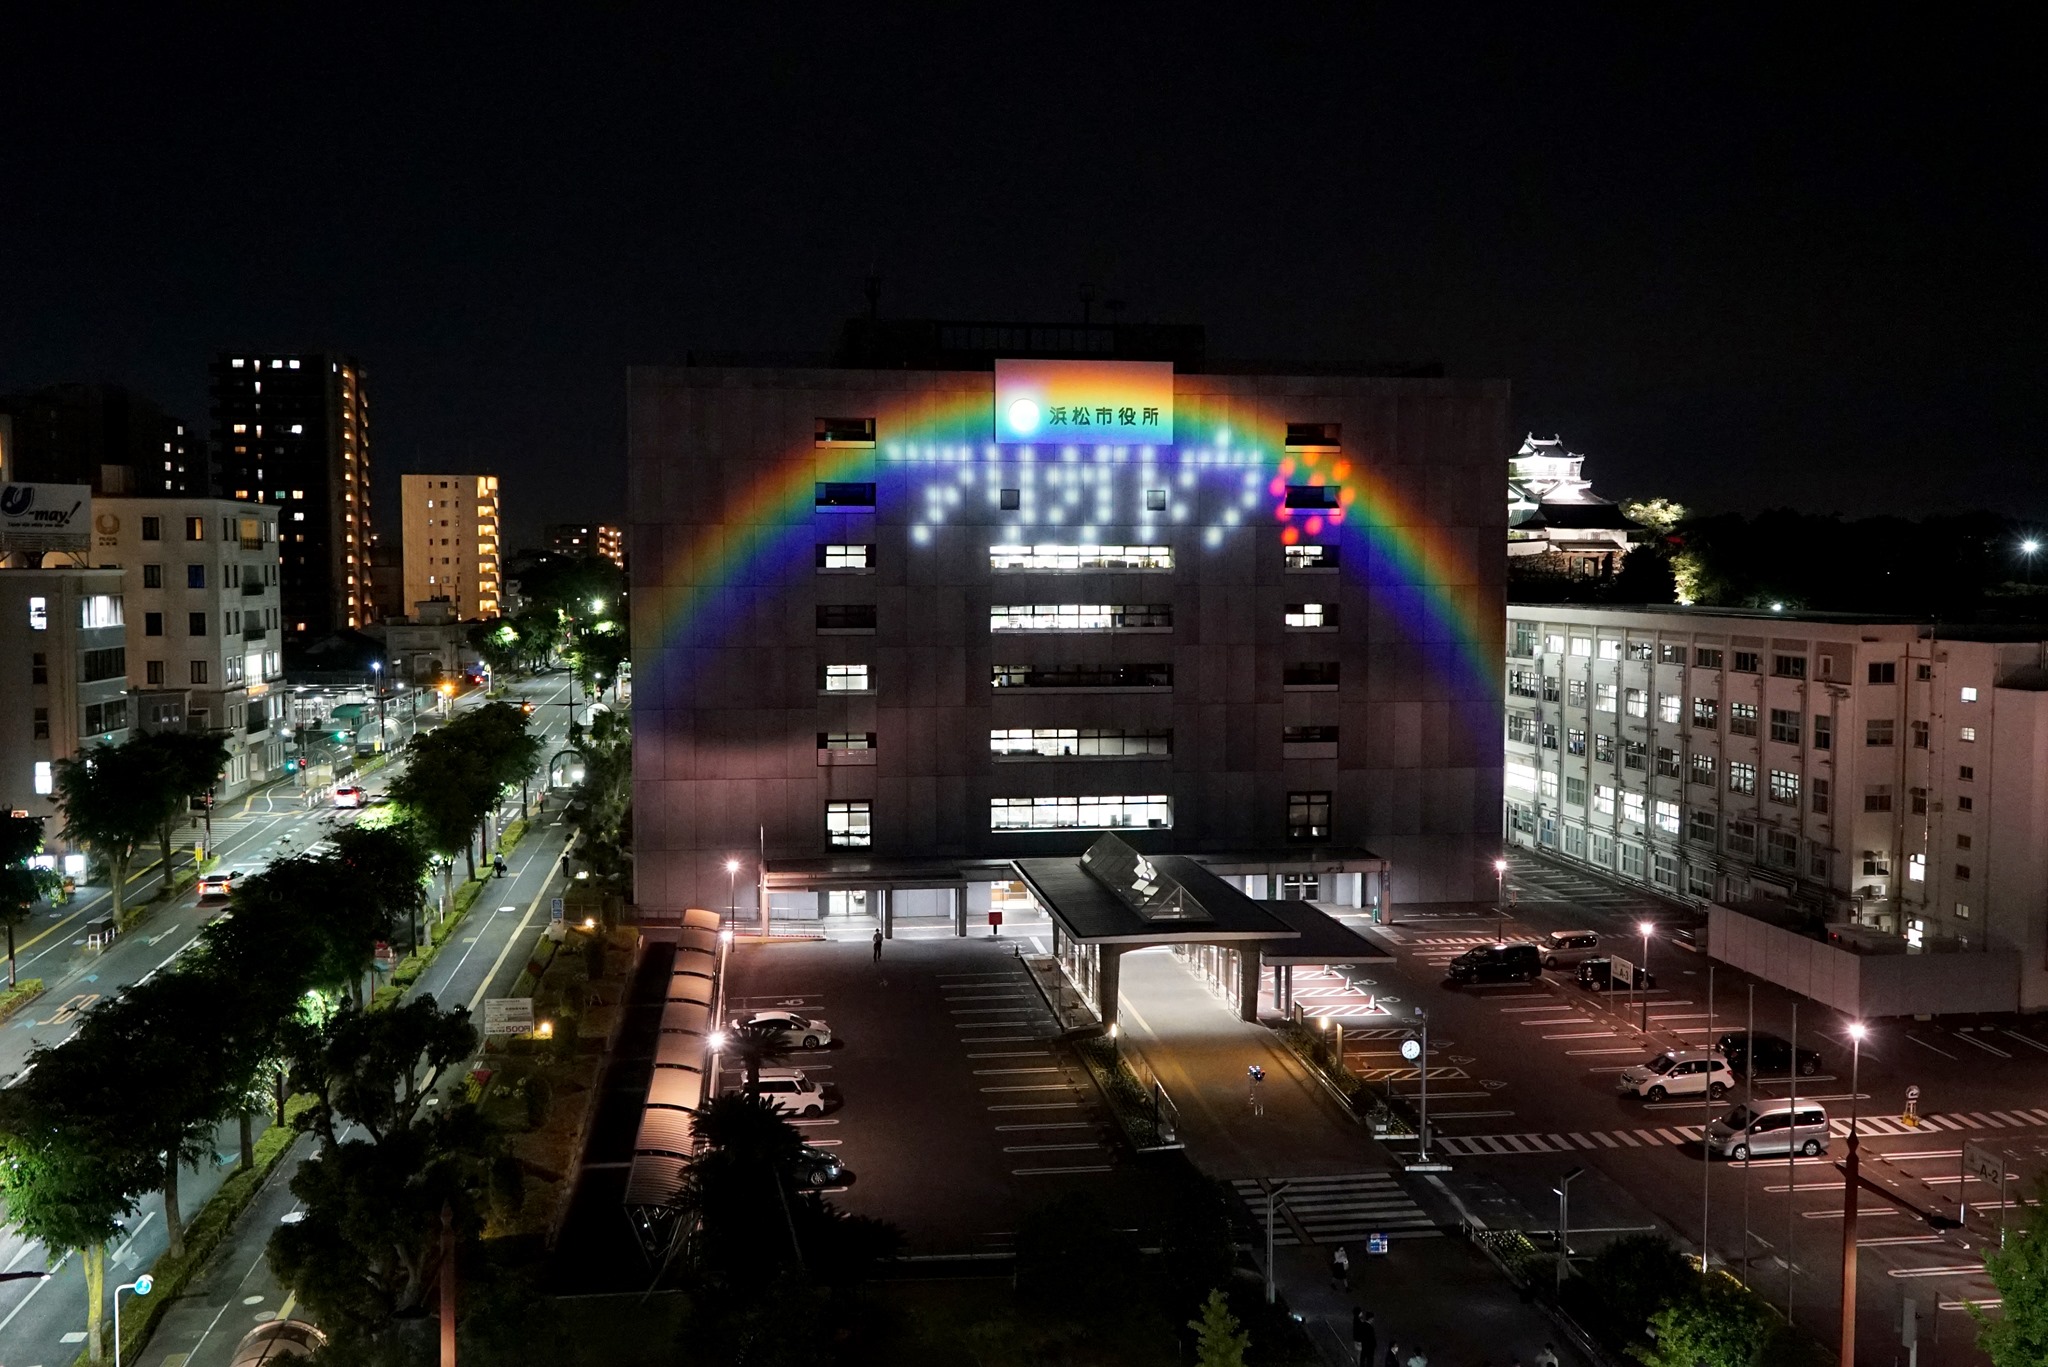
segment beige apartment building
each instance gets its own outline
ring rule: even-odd
[[[2048,641],[1989,630],[1828,615],[1709,609],[1511,605],[1508,610],[1504,816],[1508,839],[1684,899],[1723,906],[1804,909],[1875,952],[1889,936],[1908,952],[1985,951],[2016,957],[2018,1005],[2048,1009],[2048,690]]]
[[[405,593],[400,610],[410,615],[413,605],[436,599],[448,599],[461,619],[472,620],[501,616],[501,564],[499,482],[496,476],[469,474],[407,474],[402,477],[402,552]]]

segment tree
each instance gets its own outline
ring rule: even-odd
[[[787,1062],[790,1056],[780,1025],[769,1022],[735,1022],[728,1035],[728,1045],[744,1072],[744,1092],[749,1098],[758,1095],[761,1068],[777,1066]]]
[[[61,886],[61,879],[54,869],[35,868],[30,862],[43,848],[42,818],[0,814],[0,923],[5,925],[9,989],[17,984],[15,935],[16,927],[28,921],[35,903]]]
[[[116,1124],[125,1077],[107,1071],[103,1060],[67,1045],[54,1049],[39,1047],[30,1055],[28,1070],[0,1093],[0,1196],[4,1196],[8,1223],[29,1240],[39,1242],[54,1255],[70,1250],[80,1253],[87,1289],[87,1354],[94,1363],[104,1361],[105,1245],[120,1233],[120,1220],[136,1208],[135,1193],[148,1189],[147,1157],[129,1143]]]
[[[1230,1311],[1223,1291],[1217,1289],[1210,1292],[1197,1319],[1190,1321],[1188,1327],[1197,1332],[1197,1367],[1243,1367],[1250,1337],[1241,1330],[1238,1320]]]
[[[373,1013],[345,1008],[329,1019],[324,1029],[301,1040],[292,1061],[292,1078],[299,1090],[312,1093],[319,1100],[308,1121],[330,1153],[340,1145],[339,1130],[349,1124],[361,1127],[376,1143],[411,1126],[445,1070],[467,1058],[479,1040],[465,1008],[442,1012],[432,996],[424,993],[400,1005]]]
[[[1646,1327],[1658,1312],[1691,1293],[1699,1277],[1689,1259],[1664,1235],[1646,1233],[1623,1236],[1611,1241],[1564,1286],[1564,1304],[1611,1347],[1627,1351],[1644,1344]]]
[[[162,731],[137,734],[124,747],[152,774],[160,807],[158,830],[165,889],[169,888],[172,830],[179,816],[189,811],[190,800],[211,790],[231,759],[226,746],[218,737],[207,733]]]
[[[2048,1360],[2048,1203],[2048,1178],[2037,1186],[2034,1202],[2028,1206],[2025,1223],[2007,1237],[2003,1245],[1988,1252],[1985,1261],[1987,1273],[2003,1299],[1998,1318],[1990,1318],[1975,1304],[1966,1307],[1979,1326],[1978,1346],[1990,1356],[1996,1367],[2034,1367]]]
[[[144,752],[129,746],[98,745],[73,757],[57,760],[54,767],[55,801],[65,816],[64,837],[91,850],[108,867],[114,912],[117,922],[124,912],[126,886],[134,852],[158,830],[163,800],[160,776]]]
[[[469,859],[469,877],[475,878],[472,836],[488,810],[471,761],[460,754],[459,743],[449,744],[450,727],[418,734],[407,744],[407,768],[388,787],[390,798],[414,824],[427,847],[451,863],[458,852]],[[444,895],[452,895],[447,881],[451,874],[444,873]]]
[[[1648,1367],[1751,1367],[1781,1322],[1775,1311],[1741,1283],[1718,1273],[1699,1279],[1692,1291],[1653,1315],[1651,1323],[1655,1338],[1650,1346],[1635,1348],[1636,1355]]]

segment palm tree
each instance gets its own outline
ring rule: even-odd
[[[770,1022],[735,1022],[729,1034],[728,1047],[745,1072],[744,1094],[750,1098],[758,1096],[761,1068],[779,1066],[788,1062],[790,1055],[781,1026]]]

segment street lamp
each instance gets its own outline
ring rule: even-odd
[[[379,660],[371,662],[378,709],[379,727],[376,751],[383,754],[386,744],[384,693],[381,682],[383,663]]]
[[[1569,1220],[1569,1189],[1572,1182],[1584,1173],[1584,1167],[1574,1166],[1563,1174],[1558,1186],[1553,1188],[1559,1199],[1558,1254],[1556,1272],[1556,1285],[1560,1291],[1565,1277],[1570,1254],[1568,1238]]]
[[[1861,1043],[1867,1032],[1867,1025],[1854,1020],[1847,1027],[1852,1043],[1851,1117],[1846,1143],[1844,1211],[1842,1306],[1840,1337],[1841,1363],[1855,1362],[1856,1324],[1857,1229],[1859,1170],[1858,1101]],[[1796,1074],[1796,1048],[1792,1062]]]
[[[1643,980],[1643,989],[1638,993],[1641,1004],[1639,1029],[1642,1033],[1647,1034],[1647,991],[1649,980],[1647,965],[1648,947],[1654,924],[1644,920],[1638,927],[1642,939],[1641,966],[1640,970]]]
[[[739,861],[729,857],[725,862],[724,867],[729,877],[729,903],[727,923],[729,926],[736,915],[736,874],[739,867]]]
[[[2031,584],[2031,574],[2034,556],[2041,550],[2042,544],[2038,539],[2030,537],[2021,541],[2019,548],[2025,558],[2026,576],[2026,582]]]
[[[1505,897],[1504,892],[1504,880],[1509,862],[1503,857],[1493,860],[1493,867],[1497,877],[1497,940],[1504,944]]]
[[[129,1291],[138,1296],[147,1296],[152,1292],[154,1281],[152,1273],[143,1273],[132,1282],[114,1287],[113,1300],[114,1328],[114,1367],[121,1367],[120,1295],[122,1291]]]

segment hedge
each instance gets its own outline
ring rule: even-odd
[[[14,988],[0,990],[0,1021],[4,1021],[42,995],[45,990],[44,980],[37,978],[25,978],[19,980]]]

